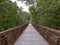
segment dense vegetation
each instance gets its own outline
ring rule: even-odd
[[[15,1],[14,3],[9,0],[0,0],[0,31],[2,31],[16,26],[27,23],[28,21],[29,23],[29,20],[33,23],[46,26],[56,29],[60,29],[60,0],[17,0],[19,1],[23,1],[21,2],[25,1],[25,4],[28,6],[30,6],[29,10],[31,11],[29,13],[22,11],[22,8],[19,8],[16,3]],[[31,17],[31,21],[30,19]]]
[[[29,14],[28,13],[21,10],[22,9],[18,7],[15,1],[14,3],[9,0],[0,0],[0,31],[2,31],[16,26],[27,23],[28,18],[27,20],[26,18],[29,17]],[[27,17],[26,17],[26,16],[27,16]]]
[[[23,0],[24,1],[28,2],[25,4],[29,4],[33,6],[30,7],[31,17],[31,21],[34,23],[46,26],[57,29],[60,29],[60,0],[32,0],[34,1],[30,0]],[[36,6],[36,4],[37,4],[37,5]],[[22,0],[21,0],[21,1],[22,1]]]
[[[30,7],[30,11],[32,16],[31,15],[32,19],[32,22],[38,24],[50,27],[56,29],[60,29],[60,0],[38,0],[37,2],[37,6],[34,6],[34,5]]]

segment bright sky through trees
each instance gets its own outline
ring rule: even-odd
[[[16,2],[18,7],[22,7],[23,9],[23,11],[29,12],[29,7],[25,5],[25,4],[20,1],[14,0],[10,0],[13,2],[17,1]]]

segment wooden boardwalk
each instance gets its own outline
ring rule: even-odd
[[[49,45],[44,39],[38,32],[30,23],[22,34],[18,39],[14,45]]]

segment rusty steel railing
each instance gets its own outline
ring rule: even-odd
[[[49,44],[50,45],[60,45],[60,31],[58,30],[53,29],[43,26],[38,25],[36,24],[32,24],[37,30],[45,39]]]
[[[0,32],[0,45],[13,45],[18,38],[24,30],[28,24],[24,24],[26,25],[19,26],[11,29],[5,30],[7,31]]]

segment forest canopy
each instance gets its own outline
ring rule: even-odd
[[[47,26],[55,29],[59,29],[60,31],[60,0],[23,0],[24,1],[28,2],[25,4],[28,4],[29,2],[29,5],[32,5],[29,10],[30,10],[31,18],[31,22],[34,23],[41,25]],[[30,2],[35,2],[33,3]],[[22,1],[22,0],[21,0],[21,1]]]
[[[17,2],[13,2],[10,0],[0,0],[0,31],[1,31],[11,28],[24,24],[31,22],[32,23],[41,25],[46,26],[51,28],[58,29],[60,30],[60,0],[17,0],[23,2],[21,3],[25,2],[24,5],[25,3],[28,7],[29,5],[29,12],[22,11],[22,8],[19,8],[16,3]]]
[[[18,26],[22,24],[24,24],[28,22],[27,19],[28,21],[27,17],[29,17],[29,13],[28,13],[24,11],[23,12],[21,7],[20,9],[17,5],[16,2],[12,2],[11,0],[0,0],[0,31],[1,31],[11,28]]]
[[[30,11],[32,16],[31,15],[32,18],[32,20],[31,18],[32,22],[38,24],[50,27],[56,29],[60,29],[60,0],[37,0],[37,5],[35,7],[34,5],[30,7]]]

